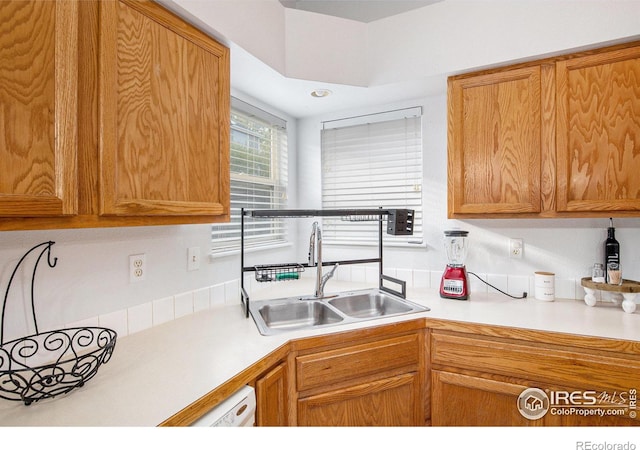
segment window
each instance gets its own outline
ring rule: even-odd
[[[335,121],[325,122],[322,132],[322,205],[324,209],[385,208],[403,208],[415,210],[414,236],[385,236],[385,242],[394,245],[422,243],[422,158],[421,107],[402,110]],[[324,219],[323,224],[323,237],[326,243],[339,244],[373,244],[378,242],[378,228],[370,223],[355,224],[333,219]]]
[[[282,209],[286,207],[287,195],[287,145],[286,122],[281,119],[237,99],[232,97],[231,106],[230,155],[231,177],[231,215],[229,223],[212,225],[212,250],[218,253],[238,250],[240,246],[240,216],[241,208],[252,209]],[[245,221],[245,248],[274,245],[285,242],[285,221],[281,219],[253,220]]]

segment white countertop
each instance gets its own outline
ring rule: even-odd
[[[212,390],[293,338],[343,331],[422,317],[612,338],[640,341],[640,313],[628,314],[612,304],[599,304],[592,308],[577,300],[558,300],[546,303],[532,298],[516,300],[497,294],[473,294],[468,301],[441,299],[435,289],[409,289],[407,298],[431,309],[427,312],[308,331],[284,333],[272,336],[260,336],[252,319],[245,318],[239,305],[220,307],[201,312],[119,339],[112,357],[86,385],[66,395],[25,406],[19,402],[0,399],[0,426],[155,426]],[[305,279],[298,282],[280,283],[253,295],[253,299],[282,297],[309,292]],[[332,280],[326,290],[334,292],[369,287]]]

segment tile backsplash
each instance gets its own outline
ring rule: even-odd
[[[200,311],[239,303],[239,278],[227,282],[162,298],[132,307],[76,322],[67,324],[66,327],[89,326],[97,326],[110,328],[117,332],[120,338]],[[513,295],[521,295],[525,290],[530,298],[534,296],[534,277],[477,273],[479,277],[500,289]],[[442,274],[441,271],[402,269],[385,269],[385,274],[404,280],[409,288],[438,288]],[[378,266],[357,266],[341,266],[336,273],[336,280],[364,283],[377,282],[378,276]],[[580,280],[568,279],[556,279],[556,297],[582,300],[585,292],[580,285]],[[494,289],[481,282],[475,276],[469,276],[471,292],[496,292]],[[259,285],[251,274],[246,274],[245,287],[249,294]],[[315,272],[309,271],[302,274],[305,278],[315,276]]]
[[[163,298],[106,314],[67,324],[66,327],[95,326],[110,328],[117,332],[120,338],[197,312],[230,304],[237,304],[239,300],[239,280],[233,280],[227,282]]]

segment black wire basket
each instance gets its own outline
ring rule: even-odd
[[[10,278],[4,298],[0,326],[0,398],[23,402],[26,406],[36,401],[67,393],[76,388],[81,387],[89,380],[95,376],[100,366],[110,360],[116,344],[117,333],[111,329],[99,327],[75,327],[39,333],[34,306],[34,292],[35,276],[39,261],[47,251],[47,263],[52,269],[57,264],[57,258],[51,259],[51,246],[55,243],[50,241],[35,246],[22,257],[16,266]],[[29,254],[39,247],[43,248],[34,266],[31,282],[31,308],[36,334],[4,343],[4,329],[6,305],[12,282],[19,267]]]

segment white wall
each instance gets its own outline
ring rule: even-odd
[[[450,74],[512,61],[530,59],[534,57],[583,48],[637,36],[640,31],[637,18],[640,14],[640,1],[588,1],[488,0],[445,0],[428,6],[370,23],[369,28],[368,60],[372,62],[370,83],[374,85],[442,74]]]
[[[603,246],[609,219],[517,219],[447,220],[446,139],[446,94],[433,97],[363,109],[304,119],[298,122],[299,138],[298,174],[300,181],[299,203],[305,207],[320,207],[320,128],[323,121],[413,106],[423,106],[423,140],[424,178],[423,182],[424,236],[427,248],[404,249],[385,247],[385,267],[396,269],[421,269],[441,272],[446,262],[443,246],[443,231],[453,226],[468,230],[471,245],[467,265],[469,270],[486,275],[504,289],[511,289],[505,284],[509,275],[532,277],[534,271],[543,270],[555,272],[563,296],[580,298],[579,279],[591,274],[590,269],[594,262],[601,262],[603,258]],[[621,260],[625,278],[640,279],[640,255],[636,250],[640,245],[640,219],[614,219],[617,238],[621,246]],[[352,259],[357,255],[371,254],[371,250],[364,250],[360,247],[337,249],[325,246],[324,252],[332,259],[346,258]],[[509,238],[522,238],[525,242],[523,259],[509,259],[508,254]],[[298,244],[303,246],[308,236],[303,233]]]

